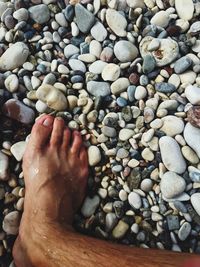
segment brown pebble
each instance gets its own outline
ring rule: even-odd
[[[23,103],[18,100],[14,99],[9,99],[3,106],[3,112],[6,116],[10,118],[18,121],[24,124],[29,124],[33,123],[35,118],[35,114],[33,110],[25,105]]]
[[[34,25],[33,23],[33,27],[36,31],[40,31],[42,28],[42,27],[39,23],[35,23]]]
[[[131,73],[129,77],[129,80],[131,84],[136,85],[139,83],[139,75],[136,73]]]
[[[169,36],[173,37],[174,36],[179,36],[181,31],[181,28],[179,26],[175,25],[170,25],[172,26],[169,26],[166,30]]]
[[[190,123],[195,127],[200,128],[200,106],[194,106],[190,108],[187,113],[187,118]]]

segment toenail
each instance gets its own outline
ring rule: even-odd
[[[45,119],[45,121],[43,123],[44,126],[52,126],[53,124],[53,120],[50,118],[49,118]]]

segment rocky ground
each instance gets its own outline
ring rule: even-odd
[[[89,163],[91,171],[88,183],[88,194],[79,213],[75,219],[76,228],[84,233],[126,244],[149,248],[169,249],[174,251],[200,253],[200,22],[200,2],[196,0],[36,0],[0,0],[0,139],[0,264],[5,267],[10,265],[12,246],[17,234],[23,207],[25,190],[21,162],[31,128],[36,118],[43,113],[49,113],[64,118],[69,128],[80,130],[88,149]]]

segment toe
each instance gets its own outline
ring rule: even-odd
[[[78,131],[74,131],[72,135],[72,140],[71,151],[74,155],[75,154],[79,155],[80,151],[81,148],[83,143],[81,135]]]
[[[29,146],[31,146],[38,149],[45,145],[49,139],[52,130],[54,119],[52,116],[48,115],[43,115],[45,116],[40,117],[35,123],[32,129],[32,130],[29,142]]]
[[[87,166],[88,164],[88,156],[86,148],[82,146],[80,152],[80,157],[81,163],[84,165],[82,166]]]
[[[69,148],[71,137],[71,133],[69,129],[69,128],[66,127],[63,134],[63,144],[62,145],[65,150],[67,150]]]
[[[54,120],[53,128],[51,136],[50,144],[53,146],[58,146],[62,144],[63,140],[64,123],[64,120],[62,118],[58,117]]]

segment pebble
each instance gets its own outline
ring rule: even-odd
[[[126,32],[127,22],[124,16],[122,15],[117,11],[113,9],[107,9],[106,14],[106,21],[111,30],[118,36],[120,37],[124,37],[126,36]]]
[[[187,123],[184,130],[184,138],[186,142],[196,153],[199,158],[200,158],[200,129],[193,126],[189,123]]]
[[[189,121],[191,125],[192,124],[194,127],[199,128],[200,128],[200,107],[198,106],[194,106],[192,107],[188,110],[187,115],[188,123]]]
[[[100,96],[104,97],[110,95],[111,92],[109,83],[105,82],[89,81],[87,84],[87,91],[92,95],[96,97],[100,97]]]
[[[107,35],[107,31],[103,25],[103,24],[97,21],[93,27],[91,29],[91,34],[94,39],[100,42],[102,42],[106,39]]]
[[[134,135],[134,131],[130,129],[121,129],[119,133],[119,138],[121,141],[125,141],[129,139]]]
[[[36,92],[36,95],[38,99],[47,104],[47,106],[55,110],[60,111],[67,109],[68,105],[67,100],[65,96],[61,91],[57,89],[53,86],[49,84],[44,84],[38,88]]]
[[[168,94],[166,93],[172,93],[177,90],[176,89],[176,88],[173,84],[162,82],[158,83],[156,83],[155,88],[158,92],[164,93]]]
[[[153,56],[151,55],[146,55],[145,57],[144,55],[143,67],[143,71],[146,75],[147,74],[151,72],[155,69],[156,65],[156,62]]]
[[[19,21],[17,22],[23,21],[27,21],[29,16],[28,10],[24,8],[21,8],[17,10],[13,13],[13,17],[17,20]]]
[[[71,44],[67,45],[64,49],[64,54],[66,58],[70,58],[72,56],[76,54],[78,54],[80,49],[74,45]]]
[[[85,8],[84,7],[84,6],[80,4],[76,4],[75,6],[75,10],[76,22],[78,27],[81,32],[85,33],[89,32],[91,28],[94,24],[95,23],[95,19],[94,15]]]
[[[153,187],[153,183],[152,180],[147,178],[148,179],[144,179],[141,183],[140,188],[141,186],[141,190],[145,191],[143,192],[147,192],[151,191],[152,187]]]
[[[119,78],[120,74],[120,67],[118,65],[111,63],[110,64],[106,64],[104,68],[103,69],[102,73],[102,77],[104,81],[115,81]]]
[[[183,57],[176,61],[175,66],[174,64],[174,69],[175,73],[180,74],[187,70],[193,63],[192,59],[186,56],[184,57]]]
[[[189,236],[192,229],[191,224],[187,222],[185,222],[185,224],[184,222],[178,232],[178,236],[181,241],[185,241],[188,237]]]
[[[12,93],[16,92],[18,90],[19,82],[18,77],[14,74],[12,74],[8,76],[5,81],[5,86],[8,91]]]
[[[19,142],[18,142],[13,145],[12,145],[10,150],[12,154],[15,158],[17,161],[21,161],[23,157],[26,147],[26,142],[22,141],[21,141]]]
[[[191,104],[196,105],[200,105],[200,88],[196,86],[190,85],[188,85],[185,90],[185,95],[187,99],[188,99]]]
[[[121,220],[120,220],[113,230],[112,232],[112,236],[116,239],[120,239],[124,237],[124,236],[128,230],[129,229],[129,225],[123,221]]]
[[[112,94],[117,95],[118,95],[123,92],[127,90],[129,85],[130,85],[130,83],[128,79],[126,78],[120,78],[118,79],[111,84],[111,90]]]
[[[160,27],[165,28],[168,26],[170,19],[169,14],[165,11],[162,10],[160,11],[153,16],[150,22],[152,22],[150,23]]]
[[[72,70],[76,71],[80,71],[84,73],[86,72],[86,68],[85,64],[81,61],[77,59],[70,59],[68,63]]]
[[[112,231],[114,227],[115,227],[118,222],[118,220],[115,214],[116,213],[107,213],[106,215],[105,222],[106,228],[106,232],[108,232]]]
[[[88,218],[92,215],[93,215],[98,206],[99,206],[100,200],[99,196],[95,195],[94,197],[90,198],[91,197],[86,197],[83,204],[81,209],[81,213],[82,213],[84,217]]]
[[[2,226],[3,230],[9,235],[17,235],[19,230],[20,221],[20,217],[21,217],[19,212],[17,211],[13,211],[9,213],[4,217],[4,218]]]
[[[33,110],[25,105],[21,102],[19,100],[13,99],[9,99],[3,106],[3,113],[10,118],[18,121],[24,124],[29,124],[33,123],[35,118],[35,114]]]
[[[8,180],[9,176],[8,175],[9,159],[7,155],[6,155],[0,151],[0,180],[4,180],[2,181]]]
[[[96,146],[90,146],[88,149],[88,155],[89,165],[92,166],[96,166],[101,160],[101,153],[98,147]]]
[[[126,62],[133,61],[138,55],[138,50],[134,44],[133,44],[129,41],[121,40],[116,43],[114,47],[114,53],[117,59],[121,62]]]
[[[140,209],[142,207],[142,203],[140,195],[134,192],[131,192],[128,196],[128,201],[131,206],[135,209]]]
[[[197,164],[199,163],[199,159],[196,153],[188,146],[183,146],[181,150],[183,155],[187,161],[188,161],[192,164]]]
[[[185,181],[182,177],[178,175],[175,172],[169,171],[165,173],[162,178],[161,181],[160,185],[161,191],[164,197],[168,199],[171,199],[179,195],[185,191],[186,185]]]
[[[184,123],[182,119],[175,116],[169,115],[161,119],[163,124],[163,126],[159,129],[162,131],[168,136],[174,137],[175,136],[182,133],[184,129]]]
[[[186,169],[186,163],[183,157],[179,146],[175,139],[172,139],[174,138],[167,136],[163,136],[165,137],[161,137],[159,141],[159,145],[161,154],[162,160],[166,168],[170,171],[175,172],[179,174],[182,174]]]
[[[41,5],[36,5],[29,8],[29,11],[28,9],[31,18],[36,22],[40,24],[44,24],[49,21],[50,17],[50,11],[47,5],[43,4],[39,4]]]
[[[21,42],[18,42],[14,44],[7,49],[0,58],[0,69],[1,71],[5,71],[12,70],[21,66],[25,63],[29,54],[29,49],[26,44],[25,44]]]
[[[194,11],[194,4],[192,0],[175,0],[175,6],[178,16],[182,19],[188,21],[192,19]]]

